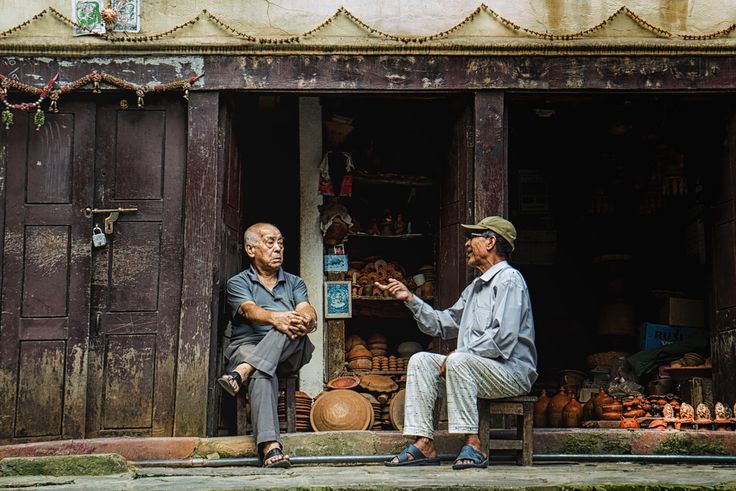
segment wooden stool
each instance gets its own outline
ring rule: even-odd
[[[285,391],[286,421],[286,433],[292,433],[296,432],[296,393],[298,382],[298,374],[279,377],[279,390]],[[244,386],[238,393],[236,402],[237,410],[237,416],[236,431],[238,435],[244,435],[248,433],[248,416],[246,408],[247,400],[247,390]]]
[[[519,396],[500,399],[479,399],[479,437],[483,449],[490,453],[491,449],[504,450],[512,450],[516,455],[517,464],[525,466],[532,464],[533,446],[533,404],[537,400],[536,396]],[[516,439],[490,439],[491,415],[516,415]]]

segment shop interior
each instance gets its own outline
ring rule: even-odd
[[[352,316],[345,320],[346,373],[368,370],[385,375],[399,375],[405,372],[407,358],[413,352],[432,348],[432,338],[419,332],[408,310],[400,303],[388,298],[375,284],[387,284],[389,277],[402,281],[428,302],[433,302],[436,277],[437,236],[440,201],[440,170],[447,161],[450,141],[451,107],[446,98],[369,97],[323,98],[324,150],[322,189],[327,212],[332,207],[345,207],[351,223],[341,241],[326,231],[326,255],[344,252],[348,260],[347,271],[339,274],[339,279],[351,282]]]
[[[550,96],[514,96],[509,103],[509,149],[510,218],[520,234],[513,262],[528,281],[535,317],[540,376],[534,392],[558,393],[562,385],[582,403],[599,394],[599,388],[619,390],[621,400],[639,393],[649,397],[671,395],[673,406],[685,401],[697,406],[701,401],[713,410],[708,315],[712,273],[709,213],[715,198],[715,181],[723,156],[723,143],[730,113],[722,97],[629,94],[612,96],[579,94]],[[642,352],[684,342],[688,348],[652,363]],[[617,376],[626,381],[613,388]]]
[[[507,97],[509,216],[520,235],[511,261],[528,282],[535,319],[540,376],[532,391],[551,400],[562,389],[581,406],[611,388],[619,404],[619,414],[608,413],[609,425],[617,425],[626,412],[655,408],[645,414],[661,416],[664,404],[705,403],[714,412],[708,332],[712,276],[709,212],[715,199],[718,170],[723,158],[723,143],[733,103],[718,95],[634,94],[514,94]],[[403,413],[402,385],[409,356],[419,350],[438,350],[437,340],[420,333],[407,309],[374,286],[395,277],[432,304],[441,263],[437,265],[442,187],[454,148],[453,134],[461,101],[445,96],[322,96],[324,152],[320,182],[326,282],[342,282],[351,299],[349,312],[341,312],[344,297],[337,296],[336,311],[327,320],[337,321],[344,331],[344,364],[339,377],[328,382],[321,397],[297,407],[298,431],[341,429],[400,430]],[[247,139],[247,159],[270,165],[246,165],[244,223],[271,221],[281,224],[289,247],[284,268],[298,271],[298,180],[282,178],[286,206],[268,208],[260,205],[269,200],[264,187],[256,184],[273,178],[275,168],[280,176],[298,175],[297,103],[294,97],[269,96],[250,100],[260,123],[241,131],[241,143]],[[319,413],[346,402],[323,396],[338,389],[354,389],[370,403],[372,419],[333,422],[320,419]],[[623,361],[644,350],[687,341],[688,349],[657,363],[642,361],[635,368]],[[582,426],[585,420],[581,408],[575,421],[534,420],[537,426]],[[642,404],[631,402],[640,393]],[[696,391],[692,378],[701,380]]]

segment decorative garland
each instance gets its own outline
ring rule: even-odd
[[[16,110],[29,112],[35,110],[33,121],[37,131],[45,122],[45,114],[41,106],[46,98],[50,100],[48,111],[57,113],[59,97],[92,83],[92,93],[101,93],[100,83],[105,82],[110,85],[125,89],[134,91],[137,97],[137,108],[144,108],[144,98],[147,93],[153,93],[176,90],[184,90],[183,98],[189,100],[189,91],[193,83],[204,75],[200,75],[161,84],[140,85],[129,82],[101,71],[95,71],[59,88],[54,88],[59,78],[59,74],[54,75],[41,89],[11,79],[0,74],[0,101],[5,106],[1,114],[1,120],[7,130],[14,123],[14,116],[11,110]],[[10,103],[7,99],[9,88],[38,96],[37,101],[26,103]]]
[[[574,33],[553,34],[524,27],[502,16],[490,8],[485,3],[481,4],[463,20],[451,28],[431,35],[423,36],[398,35],[384,32],[369,25],[342,6],[332,15],[316,27],[298,36],[274,38],[258,37],[239,31],[205,9],[194,18],[163,32],[147,36],[132,36],[125,33],[96,33],[76,23],[53,7],[49,7],[20,24],[0,33],[0,37],[7,37],[49,13],[69,26],[88,31],[93,35],[111,42],[142,43],[161,40],[188,26],[194,25],[201,20],[203,16],[222,29],[237,37],[253,43],[266,44],[298,44],[301,39],[313,36],[333,23],[341,16],[345,16],[356,25],[370,34],[388,40],[409,44],[419,44],[447,37],[472,21],[484,10],[500,23],[516,32],[522,32],[534,37],[551,40],[569,40],[584,37],[605,27],[621,14],[626,15],[643,28],[661,37],[689,40],[708,40],[727,36],[736,29],[736,23],[718,31],[706,34],[676,34],[651,24],[626,6],[622,6],[618,10],[598,24]]]

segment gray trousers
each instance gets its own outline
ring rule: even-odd
[[[455,352],[448,356],[420,351],[411,357],[408,366],[407,375],[404,424],[403,435],[408,436],[424,437],[432,439],[434,435],[433,414],[437,398],[441,395],[447,396],[448,433],[477,434],[479,423],[477,402],[478,398],[494,399],[519,395],[524,393],[523,389],[497,360],[482,357],[472,354]],[[440,377],[440,366],[447,357],[445,378]]]
[[[278,376],[294,374],[311,359],[314,346],[306,335],[292,341],[284,334],[272,328],[258,343],[247,342],[229,345],[225,351],[225,357],[228,363],[228,371],[245,362],[256,368],[247,381],[248,395],[251,412],[251,422],[257,444],[273,441],[280,441],[279,423],[277,410],[278,394]]]

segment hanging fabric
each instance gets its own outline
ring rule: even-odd
[[[346,152],[339,152],[329,151],[324,154],[319,167],[320,172],[319,185],[319,194],[329,196],[335,196],[335,190],[330,173],[330,155],[337,153],[345,157],[345,172],[340,183],[339,196],[344,196],[348,197],[352,195],[352,172],[355,168],[350,154]]]

